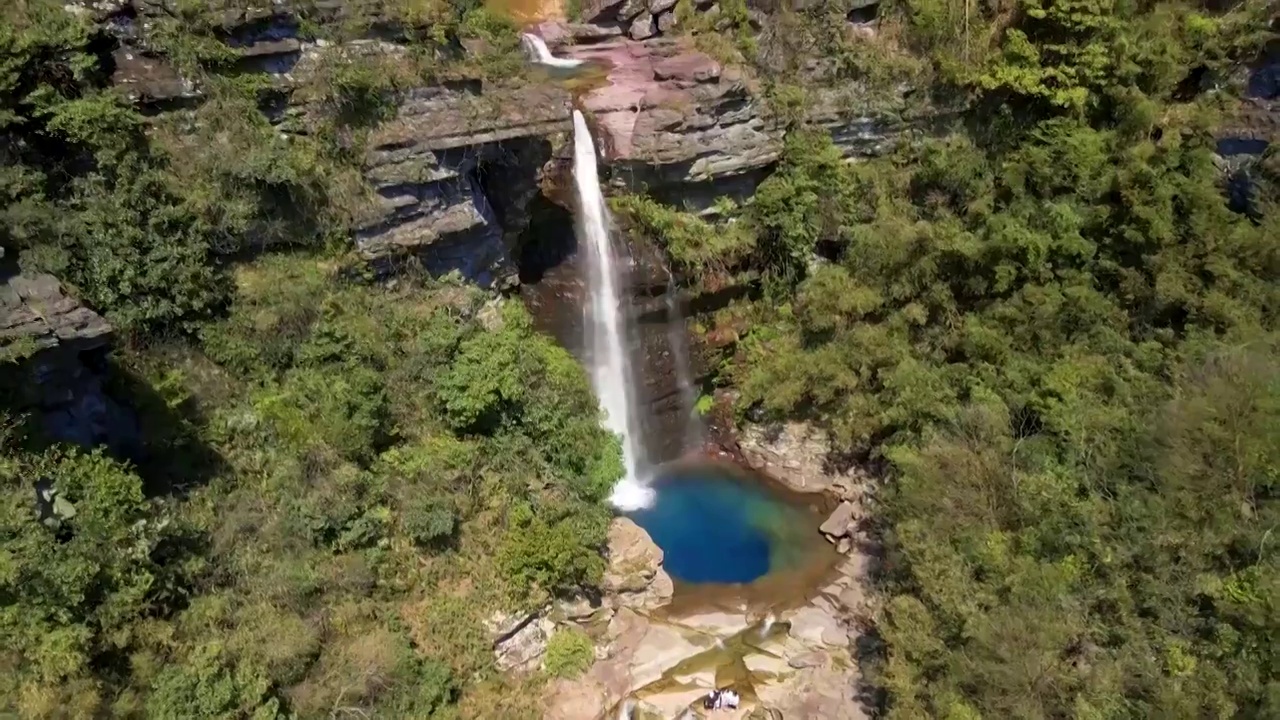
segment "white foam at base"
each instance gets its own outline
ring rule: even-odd
[[[614,486],[609,499],[611,504],[623,512],[631,512],[652,506],[656,494],[654,489],[633,478],[625,477]]]

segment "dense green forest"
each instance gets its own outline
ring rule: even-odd
[[[726,2],[719,22],[684,24],[706,51],[751,65],[788,137],[779,166],[750,199],[701,218],[636,195],[617,202],[630,229],[654,238],[689,280],[709,288],[754,282],[760,291],[706,319],[707,331],[729,337],[710,383],[738,390],[741,415],[805,419],[831,429],[841,454],[883,475],[877,513],[886,547],[873,677],[890,717],[1015,718],[1280,717],[1280,339],[1280,226],[1270,154],[1259,159],[1248,209],[1229,208],[1214,138],[1238,107],[1241,72],[1270,38],[1266,4],[1115,0],[899,0],[884,4],[876,43],[834,35],[840,2],[776,13],[755,29],[742,2]],[[517,680],[496,673],[483,621],[495,610],[534,606],[554,593],[598,584],[608,517],[603,498],[622,470],[618,442],[602,430],[586,376],[568,354],[534,331],[524,310],[453,281],[406,274],[393,286],[372,282],[348,256],[347,236],[369,199],[358,175],[365,133],[395,110],[396,92],[414,82],[517,75],[516,30],[475,3],[384,0],[336,18],[318,15],[304,30],[327,39],[361,36],[367,9],[416,52],[397,61],[340,55],[293,90],[314,101],[305,130],[283,137],[257,109],[280,90],[241,72],[207,16],[234,1],[179,0],[149,38],[201,83],[203,102],[178,112],[147,116],[108,87],[109,40],[100,27],[51,0],[25,0],[0,8],[0,243],[7,261],[53,273],[117,327],[113,392],[136,399],[146,446],[137,462],[49,443],[24,415],[5,409],[0,425],[0,710],[24,717],[536,717]],[[833,60],[822,82],[876,89],[909,82],[920,105],[945,108],[956,123],[877,159],[848,164],[824,132],[807,125],[803,53]],[[32,478],[49,480],[63,503],[43,521],[32,510]],[[582,655],[561,647],[548,671],[574,667]]]
[[[102,28],[52,2],[32,0],[0,9],[0,238],[7,262],[55,274],[117,328],[110,389],[140,412],[144,450],[134,462],[47,442],[38,423],[7,405],[0,426],[0,715],[27,717],[269,718],[278,717],[537,717],[515,681],[496,673],[486,621],[493,612],[540,606],[552,594],[599,584],[609,515],[603,500],[621,471],[620,446],[598,423],[598,407],[582,369],[568,353],[533,331],[523,309],[451,280],[431,280],[409,271],[393,289],[371,281],[349,252],[348,230],[368,197],[359,175],[364,134],[395,109],[397,84],[499,72],[516,75],[515,28],[471,4],[388,3],[371,9],[349,3],[350,19],[377,12],[419,53],[392,67],[379,58],[337,56],[290,90],[315,106],[303,130],[284,138],[257,108],[282,90],[235,68],[235,55],[204,20],[220,6],[183,2],[147,36],[200,82],[203,103],[162,115],[145,115],[108,87],[111,44]],[[59,501],[43,521],[32,505],[34,480],[50,483]],[[332,21],[310,29],[336,40],[368,29]],[[461,54],[458,43],[477,36],[490,40],[484,53]],[[561,649],[553,673],[580,661],[581,652]]]
[[[1280,517],[1280,365],[1275,336],[1280,299],[1280,230],[1269,155],[1259,159],[1247,213],[1230,210],[1215,153],[1215,130],[1233,120],[1244,64],[1253,61],[1268,38],[1269,11],[1260,3],[1224,8],[1192,2],[1028,1],[989,4],[904,0],[888,29],[901,51],[928,66],[899,62],[895,71],[926,78],[937,102],[964,104],[958,127],[878,160],[847,165],[828,137],[799,125],[789,134],[781,165],[748,202],[708,219],[633,197],[618,202],[635,227],[664,246],[678,266],[716,287],[747,271],[761,275],[761,297],[723,310],[707,332],[735,339],[720,361],[717,382],[740,391],[738,411],[768,418],[804,417],[830,429],[840,451],[883,472],[884,606],[873,620],[882,643],[876,677],[889,717],[1004,718],[1280,717],[1280,558],[1274,540]]]

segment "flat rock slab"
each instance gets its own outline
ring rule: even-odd
[[[709,56],[700,52],[691,52],[662,60],[655,64],[653,70],[655,78],[660,81],[671,80],[679,80],[697,82],[709,82],[717,80],[720,76],[722,69],[720,64]]]
[[[706,645],[693,642],[679,629],[659,623],[653,623],[630,657],[629,668],[632,687],[641,688],[661,678],[665,673],[685,660],[701,653],[707,649]]]
[[[691,688],[687,689],[675,689],[654,694],[641,696],[641,709],[655,713],[657,717],[666,718],[675,718],[707,694],[708,690],[704,688]],[[649,715],[637,715],[637,717],[649,717]]]
[[[743,614],[716,611],[686,616],[670,620],[673,623],[708,634],[720,639],[725,639],[742,631],[750,625],[749,619]]]
[[[748,655],[743,658],[743,662],[747,669],[754,675],[784,676],[795,671],[794,667],[783,658],[761,653]]]
[[[841,538],[848,535],[853,524],[856,508],[851,502],[845,501],[840,504],[820,527],[822,533],[832,538]]]
[[[781,712],[783,718],[834,720],[864,720],[869,717],[856,695],[857,689],[857,673],[851,677],[849,671],[824,666],[805,669],[785,678],[755,683],[756,693],[762,703]]]
[[[838,647],[846,645],[847,641],[846,631],[841,627],[837,618],[828,611],[817,607],[807,607],[799,609],[789,618],[790,626],[790,636],[812,647]]]

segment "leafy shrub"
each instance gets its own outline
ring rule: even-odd
[[[286,716],[281,710],[279,700],[268,695],[269,679],[255,673],[247,666],[232,666],[223,659],[216,645],[210,644],[199,649],[187,664],[171,664],[162,670],[156,680],[153,692],[146,701],[147,716],[167,720],[186,718],[209,720],[231,716],[251,717],[255,720],[269,720]]]
[[[630,222],[631,226],[658,243],[682,273],[695,278],[712,278],[740,268],[755,248],[755,238],[749,226],[732,218],[719,222],[712,222],[692,214],[675,210],[640,195],[626,195],[612,199],[615,209]]]
[[[554,677],[567,678],[577,678],[589,669],[594,660],[594,648],[591,638],[583,631],[577,628],[568,627],[557,630],[548,640],[544,664],[545,670]]]
[[[604,562],[599,553],[607,534],[608,516],[604,511],[584,508],[562,519],[551,520],[538,516],[528,505],[518,505],[508,512],[508,530],[499,548],[498,561],[506,578],[510,578],[512,587],[519,597],[537,599],[597,585],[603,576]]]
[[[450,502],[442,498],[426,498],[412,502],[403,514],[402,523],[406,532],[419,546],[429,546],[437,544],[453,535],[456,525],[456,513]]]
[[[340,365],[321,369],[299,368],[287,372],[281,383],[261,393],[255,402],[259,411],[273,421],[276,431],[284,439],[299,449],[320,445],[332,448],[348,459],[365,460],[370,459],[385,440],[387,433],[387,400],[381,379],[376,372],[362,366]]]

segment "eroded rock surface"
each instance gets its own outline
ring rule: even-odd
[[[606,593],[615,597],[618,604],[633,608],[648,610],[657,608],[669,602],[674,590],[673,582],[662,566],[664,554],[645,531],[628,518],[618,518],[613,521],[609,530],[607,556],[609,564],[604,577],[603,588]]]
[[[772,425],[748,424],[742,428],[737,438],[740,451],[750,467],[773,476],[794,491],[808,493],[828,493],[842,500],[854,500],[859,497],[867,479],[857,468],[844,469],[833,467],[829,436],[825,431],[800,422],[788,422]]]

